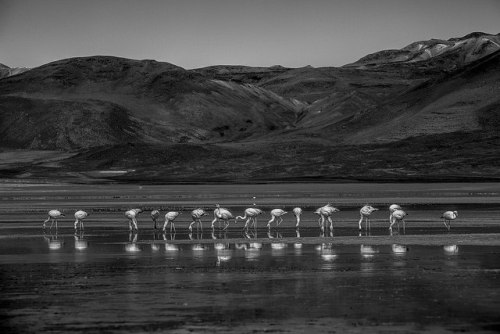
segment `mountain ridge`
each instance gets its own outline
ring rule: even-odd
[[[252,182],[331,180],[432,180],[499,179],[500,164],[497,158],[500,141],[497,129],[500,117],[500,52],[482,39],[495,43],[500,35],[473,33],[456,39],[422,41],[409,44],[402,52],[415,54],[404,61],[393,61],[395,53],[382,51],[342,67],[303,68],[231,66],[220,65],[188,70],[170,63],[103,56],[70,58],[50,63],[17,75],[0,79],[0,154],[10,158],[0,162],[0,175],[10,178],[67,179],[75,182]],[[33,155],[33,164],[13,158],[15,149]],[[41,150],[60,150],[61,159],[44,158]],[[427,48],[435,48],[436,53],[425,59],[417,55]]]

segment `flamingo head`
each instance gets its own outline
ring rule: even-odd
[[[458,216],[458,212],[457,211],[453,211],[456,216]]]

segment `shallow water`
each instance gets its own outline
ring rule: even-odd
[[[2,326],[9,331],[98,332],[133,332],[163,330],[193,331],[265,331],[270,329],[295,332],[299,329],[321,332],[367,328],[373,331],[392,329],[415,331],[425,330],[460,331],[500,330],[498,303],[500,299],[500,246],[404,246],[400,245],[368,246],[364,245],[338,246],[327,237],[324,243],[310,244],[276,242],[272,244],[254,242],[228,243],[221,239],[209,244],[168,243],[170,234],[153,237],[153,233],[130,234],[123,230],[90,228],[84,233],[40,233],[40,229],[25,229],[15,237],[3,237],[0,245],[1,301]]]
[[[483,233],[494,235],[500,232],[499,184],[338,185],[170,186],[112,186],[0,185],[0,321],[2,332],[136,332],[167,331],[176,333],[199,332],[380,332],[484,332],[500,330],[500,256],[500,246],[457,245],[451,241]],[[210,208],[218,201],[238,215],[254,201],[265,210],[278,207],[288,210],[299,204],[305,211],[297,234],[294,217],[288,214],[280,227],[264,228],[269,218],[265,213],[259,221],[259,229],[244,234],[241,221],[224,232],[217,229],[212,233],[209,227],[210,217],[204,217],[204,233],[188,233],[189,213],[182,214],[176,223],[178,233],[154,233],[148,212],[139,216],[139,233],[130,233],[122,210],[136,206],[169,209],[188,209],[199,206]],[[333,218],[335,228],[331,235],[320,233],[313,210],[333,198],[341,210]],[[387,203],[402,203],[409,214],[405,230],[389,238]],[[368,202],[380,206],[380,211],[373,214],[370,234],[363,230],[363,238],[358,238],[359,205]],[[64,209],[68,216],[59,221],[59,228],[42,232],[41,223],[50,208]],[[72,212],[82,208],[92,212],[86,223],[85,232],[73,233]],[[445,229],[439,217],[444,210],[459,210],[459,218],[452,223],[452,235]],[[446,243],[424,247],[426,238],[442,236]],[[340,238],[355,238],[364,244],[338,245]],[[397,242],[409,236],[416,236],[416,244],[405,246]],[[370,241],[382,238],[388,244],[376,245]]]

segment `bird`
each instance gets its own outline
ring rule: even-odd
[[[152,210],[150,216],[151,214],[151,219],[153,220],[154,224],[154,228],[156,231],[157,227],[157,220],[160,216],[160,211],[158,210]]]
[[[238,216],[235,218],[235,222],[239,219],[246,220],[245,224],[244,229],[247,229],[250,222],[252,222],[252,225],[255,229],[257,226],[257,216],[263,213],[263,211],[257,208],[246,208],[244,212],[244,216]]]
[[[125,216],[129,219],[129,230],[132,231],[134,227],[136,231],[137,229],[138,231],[138,225],[136,217],[139,214],[144,210],[140,209],[132,209],[125,212]]]
[[[458,216],[458,212],[456,211],[445,211],[440,217],[444,219],[443,222],[446,228],[450,231],[451,225],[451,221],[456,219]]]
[[[224,230],[229,226],[229,220],[235,217],[233,215],[228,209],[224,208],[221,208],[219,204],[216,204],[216,208],[214,211],[214,218],[211,224],[212,230],[214,227],[214,223],[220,219],[224,221],[225,225]]]
[[[271,212],[271,217],[273,217],[269,221],[267,225],[269,227],[272,222],[276,220],[276,226],[279,226],[283,220],[284,219],[280,217],[284,215],[287,213],[287,212],[281,209],[273,209]]]
[[[51,229],[55,221],[56,228],[56,230],[58,226],[57,223],[57,219],[61,217],[62,217],[66,216],[58,210],[50,210],[48,213],[48,217],[43,223],[43,227],[45,230],[46,224],[49,220],[51,220],[51,224],[50,229]]]
[[[402,210],[402,208],[397,204],[393,204],[389,206],[390,215],[389,217],[389,221],[391,225],[393,222],[392,215],[394,211],[398,210]]]
[[[172,228],[175,233],[175,226],[174,221],[178,216],[180,213],[181,212],[174,211],[170,211],[165,214],[165,222],[163,228],[163,232],[165,232],[166,228],[168,225],[169,222],[171,224],[170,228],[170,232],[172,232]]]
[[[75,218],[74,229],[77,230],[78,226],[78,222],[80,225],[80,227],[83,231],[84,227],[83,221],[88,215],[88,213],[82,210],[79,210],[74,213]]]
[[[325,220],[327,220],[330,224],[330,229],[333,230],[333,222],[331,217],[335,212],[339,212],[340,210],[334,207],[333,207],[331,203],[328,203],[328,204],[316,210],[319,211],[320,219],[319,221],[320,223],[321,230],[324,231],[325,227]]]
[[[299,227],[300,221],[300,217],[302,213],[302,209],[299,207],[297,207],[292,210],[296,218],[296,227]]]
[[[365,220],[365,225],[367,232],[370,228],[370,221],[369,216],[370,216],[372,212],[378,210],[378,209],[373,207],[370,205],[364,205],[360,210],[359,230],[361,233],[362,229],[362,222],[364,218]]]
[[[398,209],[400,210],[395,210],[391,215],[391,219],[392,221],[389,228],[391,234],[392,236],[392,227],[396,222],[398,225],[398,232],[399,230],[399,225],[401,221],[403,224],[403,230],[405,234],[405,222],[404,217],[408,215],[407,214],[405,211]]]
[[[199,208],[197,208],[191,212],[191,215],[193,220],[189,226],[189,230],[192,231],[192,225],[196,223],[197,223],[197,230],[199,226],[200,227],[202,231],[202,226],[201,217],[208,215],[203,209]]]

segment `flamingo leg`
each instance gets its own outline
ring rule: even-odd
[[[281,217],[279,217],[277,221],[276,227],[277,226],[278,226],[283,222],[283,218]]]
[[[443,222],[445,226],[449,231],[449,228],[446,222],[446,220],[445,218]]]
[[[43,227],[45,230],[46,226],[46,223],[48,223],[50,219],[50,215],[43,223]]]
[[[360,219],[358,223],[359,227],[359,231],[362,231],[362,226],[363,218],[364,218],[362,214],[360,217]]]
[[[248,227],[249,222],[251,221],[251,217],[249,217],[246,221],[244,227],[244,229],[247,229]]]
[[[211,223],[211,227],[213,230],[215,222],[218,220],[217,217],[214,217],[213,221]]]
[[[136,231],[138,231],[138,223],[135,217],[133,219],[133,224]]]
[[[74,223],[74,229],[77,230],[78,228],[78,224],[79,222],[77,218]]]
[[[129,223],[129,231],[132,231],[132,223],[130,219],[128,223]]]
[[[403,234],[405,234],[405,220],[404,219],[402,220],[403,224]]]
[[[192,230],[192,225],[196,223],[196,222],[194,219],[190,224],[188,228],[191,232]]]
[[[274,216],[272,216],[271,221],[270,219],[267,225],[267,227],[270,227],[270,224],[274,221],[276,217]]]
[[[166,230],[167,225],[168,227],[168,220],[165,220],[165,222],[163,226],[162,231],[165,232]]]
[[[328,217],[328,221],[330,224],[330,228],[333,232],[333,222],[331,217],[329,215]]]

